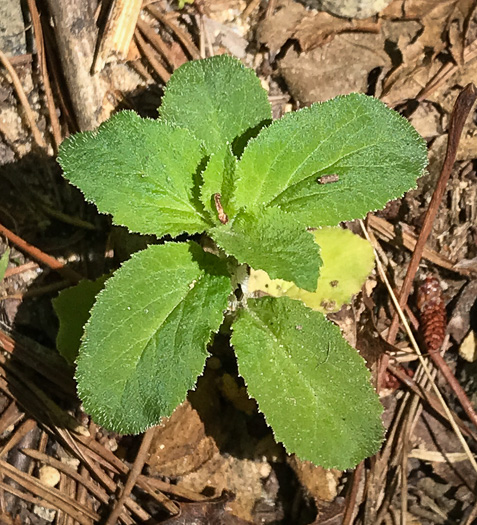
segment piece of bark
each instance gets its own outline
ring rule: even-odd
[[[96,128],[101,120],[101,109],[104,92],[101,86],[99,76],[91,74],[97,32],[92,5],[88,1],[80,0],[70,0],[66,2],[55,0],[47,0],[48,9],[54,23],[56,40],[63,70],[68,86],[70,96],[80,130],[90,130]]]

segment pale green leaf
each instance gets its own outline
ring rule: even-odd
[[[293,299],[301,300],[304,304],[313,309],[325,313],[338,311],[343,305],[350,302],[352,296],[359,292],[366,279],[374,267],[374,252],[369,242],[354,234],[350,231],[335,227],[327,227],[313,231],[315,241],[320,247],[320,255],[323,261],[316,291],[310,292],[299,288],[291,282],[280,280],[272,280],[263,270],[251,271],[248,283],[248,293],[264,292],[274,297],[280,297],[285,295]]]
[[[69,364],[73,365],[77,357],[84,326],[88,320],[90,315],[90,311],[95,301],[96,296],[103,288],[108,275],[104,275],[94,281],[86,280],[81,281],[76,285],[61,291],[57,297],[52,300],[53,307],[59,320],[59,328],[56,341],[58,351]]]
[[[221,197],[221,203],[226,213],[231,216],[235,214],[231,202],[234,186],[234,181],[233,179],[237,161],[228,144],[210,155],[207,165],[202,174],[203,183],[201,187],[201,200],[205,209],[216,224],[220,224],[218,217],[218,212],[214,202],[214,195],[218,193]]]
[[[273,278],[280,278],[295,282],[299,287],[312,291],[316,290],[317,282],[321,260],[319,254],[319,248],[314,242],[312,234],[308,231],[289,214],[283,212],[277,208],[271,208],[264,210],[260,210],[255,213],[241,212],[226,224],[216,227],[210,231],[211,236],[226,253],[233,256],[241,263],[246,263],[255,269],[265,270]]]
[[[8,248],[7,248],[0,258],[0,283],[3,279],[8,265],[10,253],[10,249]]]
[[[266,91],[261,87],[259,79],[251,69],[245,68],[239,60],[227,55],[221,55],[206,59],[186,63],[175,71],[168,82],[159,112],[162,118],[180,127],[186,128],[203,141],[209,153],[216,151],[228,143],[232,145],[234,153],[240,154],[248,139],[256,134],[263,125],[271,120],[271,110]]]
[[[100,293],[91,312],[77,362],[78,391],[86,410],[96,422],[120,433],[138,433],[159,422],[161,417],[170,415],[177,405],[184,401],[188,390],[194,387],[198,376],[202,372],[207,355],[206,348],[212,333],[217,331],[222,321],[231,287],[230,280],[220,260],[193,243],[167,243],[163,245],[153,245],[133,255],[106,283],[105,289]]]
[[[100,212],[112,214],[115,224],[127,226],[130,230],[145,234],[154,234],[160,237],[166,234],[174,236],[183,232],[192,233],[201,232],[207,228],[208,223],[201,213],[202,207],[198,197],[199,166],[204,156],[200,142],[186,130],[177,129],[165,122],[143,119],[130,110],[115,115],[95,131],[81,133],[68,138],[61,144],[58,160],[64,171],[64,176],[84,193],[87,200],[94,202]]]
[[[361,94],[350,94],[288,114],[261,132],[258,137],[249,142],[237,167],[235,202],[237,208],[246,207],[278,206],[285,211],[293,212],[306,226],[336,225],[341,221],[362,217],[369,211],[384,207],[389,200],[402,196],[404,192],[416,186],[416,179],[422,175],[427,162],[426,143],[405,119],[378,100]],[[326,183],[325,175],[338,175],[338,181]]]
[[[277,440],[282,442],[289,453],[296,453],[302,460],[309,460],[326,468],[350,469],[363,459],[376,453],[382,441],[383,429],[380,417],[382,409],[377,396],[370,383],[370,375],[362,358],[342,337],[339,328],[328,321],[321,313],[310,310],[299,302],[285,297],[277,298],[266,297],[262,299],[249,300],[246,309],[242,310],[233,326],[232,342],[237,355],[239,371],[246,382],[249,394],[255,398],[268,423],[273,429]]]

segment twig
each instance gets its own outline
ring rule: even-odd
[[[52,457],[33,449],[22,449],[21,452],[29,457],[55,468],[69,477],[75,480],[84,487],[101,502],[108,505],[109,497],[106,491],[95,483],[81,475],[75,470],[64,463]],[[148,513],[144,512],[140,517],[141,520],[146,520],[150,518]],[[127,520],[126,515],[121,517],[125,521]]]
[[[16,425],[24,417],[24,413],[20,411],[15,401],[12,401],[8,406],[3,412],[0,417],[0,434],[2,434],[12,425]]]
[[[126,500],[129,496],[135,485],[138,477],[141,472],[145,462],[146,462],[147,456],[154,434],[155,428],[151,427],[144,435],[141,444],[121,495],[105,523],[105,525],[115,525],[119,516],[121,513]]]
[[[13,68],[5,54],[0,49],[0,61],[10,75],[14,87],[21,104],[23,108],[35,141],[39,147],[46,149],[47,147],[46,143],[43,138],[41,133],[36,124],[34,115],[15,69]]]
[[[4,457],[11,450],[32,430],[37,426],[37,422],[32,419],[27,419],[13,434],[6,444],[2,448],[0,451],[0,457]]]
[[[200,59],[200,53],[198,49],[195,45],[190,38],[189,34],[176,24],[168,17],[164,15],[158,7],[154,5],[148,5],[146,9],[158,20],[170,29],[176,36],[190,55],[193,60]]]
[[[476,272],[471,269],[461,268],[457,267],[455,262],[443,256],[425,245],[422,257],[436,265],[448,270],[467,277]],[[368,214],[366,222],[378,235],[382,239],[389,243],[395,241],[398,236],[395,227],[385,219],[376,216],[372,214]],[[411,251],[415,249],[417,238],[413,233],[405,231],[400,231],[399,237],[402,242],[402,246]]]
[[[269,0],[268,3],[265,15],[265,18],[269,18],[272,16],[273,16],[276,6],[277,2],[276,0]]]
[[[357,466],[352,474],[351,488],[350,489],[346,496],[345,511],[343,518],[342,525],[350,525],[352,522],[355,510],[357,497],[360,484],[364,470],[364,461],[361,461]]]
[[[155,49],[160,53],[167,63],[173,70],[177,67],[172,56],[168,47],[161,37],[143,20],[140,17],[137,22],[137,27],[139,30]]]
[[[432,409],[444,419],[447,421],[446,415],[438,401],[431,392],[428,392],[418,386],[416,382],[406,374],[399,369],[390,364],[389,363],[388,369],[392,374],[398,378],[401,382],[405,386],[416,395],[420,397],[423,401],[427,402]],[[452,412],[454,419],[463,433],[467,436],[471,438],[477,443],[477,435],[453,412]]]
[[[440,352],[431,352],[428,353],[434,363],[446,380],[459,401],[463,409],[466,413],[472,423],[477,427],[477,415],[473,407],[464,390],[457,380],[446,362]]]
[[[377,253],[375,251],[376,262],[377,268],[381,278],[384,282],[386,286],[403,325],[409,338],[410,342],[419,358],[420,363],[424,371],[428,378],[436,396],[440,402],[449,421],[464,450],[466,453],[473,468],[477,473],[477,463],[458,426],[453,417],[451,412],[438,388],[433,380],[431,372],[421,352],[414,336],[397,298],[393,291]],[[359,220],[363,232],[367,240],[371,242],[370,238],[363,222]]]
[[[0,472],[9,477],[31,492],[47,501],[55,507],[72,516],[80,523],[85,525],[89,525],[88,521],[90,518],[94,520],[99,520],[99,515],[83,506],[79,505],[75,500],[66,496],[57,489],[44,486],[39,480],[20,471],[3,460],[0,460]],[[5,486],[3,489],[8,490]]]
[[[100,39],[92,69],[94,73],[101,71],[111,55],[115,55],[122,59],[126,58],[141,8],[142,0],[113,0],[108,16],[105,27]]]
[[[55,155],[58,151],[58,148],[62,141],[62,135],[59,120],[57,114],[50,83],[46,59],[44,39],[39,14],[34,0],[27,0],[33,26],[36,45],[38,53],[38,61],[46,97],[47,107],[49,115],[54,143],[54,147]]]
[[[15,275],[31,270],[35,270],[39,268],[38,264],[32,261],[31,261],[17,267],[9,268],[5,271],[4,277],[5,279],[14,275]]]
[[[154,53],[150,47],[140,34],[138,29],[135,30],[134,36],[136,43],[138,47],[142,53],[146,58],[156,73],[163,82],[165,85],[169,79],[171,75],[159,61],[155,58]]]
[[[63,72],[68,86],[68,90],[77,121],[81,131],[88,130],[96,128],[104,116],[101,112],[103,108],[103,101],[105,94],[105,87],[100,81],[99,75],[91,74],[97,30],[90,2],[80,0],[71,0],[67,2],[55,0],[46,0],[43,2],[47,7],[54,24],[57,49],[61,62]]]
[[[407,301],[411,289],[412,283],[420,262],[426,242],[431,232],[434,220],[437,214],[438,209],[444,195],[447,183],[453,168],[463,127],[469,113],[477,97],[477,92],[474,84],[470,83],[462,90],[455,103],[450,122],[448,136],[447,150],[440,176],[424,219],[423,225],[418,239],[401,288],[399,296],[399,305],[402,309]],[[388,334],[388,340],[391,344],[395,341],[399,325],[399,319],[398,312],[395,312]]]
[[[445,81],[457,72],[462,67],[451,62],[445,64],[417,95],[416,98],[419,101],[423,101]],[[470,45],[465,48],[463,53],[464,65],[474,59],[477,55],[477,40],[474,40]]]
[[[250,0],[248,4],[244,10],[242,14],[242,19],[245,20],[256,10],[260,3],[260,0]]]
[[[63,395],[73,396],[75,389],[75,383],[71,376],[65,361],[61,357],[58,353],[42,346],[36,351],[30,347],[27,343],[24,344],[18,340],[11,337],[2,330],[0,330],[0,348],[2,352],[0,355],[0,363],[7,367],[10,356],[14,355],[17,362],[24,366],[30,367],[54,384],[62,391]],[[51,355],[55,356],[57,360],[52,359]],[[51,353],[48,356],[47,352]]]
[[[91,451],[91,454],[96,456],[97,460],[114,473],[119,473],[125,475],[129,474],[129,468],[111,452],[95,440],[81,436],[76,436],[77,440],[85,446],[84,451]],[[172,485],[159,480],[147,477],[141,474],[138,478],[137,483],[139,487],[149,493],[147,485],[149,485],[157,490],[166,491],[181,497],[195,501],[202,501],[202,499],[196,495],[193,495],[184,489],[180,489]],[[154,494],[155,499],[164,506],[165,509],[172,515],[177,514],[178,510],[176,504],[169,500],[165,501],[163,495],[159,496]]]
[[[45,253],[28,243],[1,224],[0,225],[0,234],[3,234],[8,240],[14,244],[21,250],[33,258],[48,266],[53,270],[56,271],[71,282],[75,284],[84,279],[78,273],[53,257]]]

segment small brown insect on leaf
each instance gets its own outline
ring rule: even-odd
[[[339,175],[337,174],[328,174],[330,175],[326,175],[319,177],[316,179],[317,183],[321,184],[325,184],[334,183],[339,181]]]
[[[227,224],[228,222],[228,217],[226,213],[225,213],[221,203],[221,194],[216,192],[213,196],[216,208],[218,213],[218,217],[219,221],[223,224]]]
[[[434,352],[440,349],[445,337],[446,325],[446,312],[445,305],[439,281],[435,276],[428,276],[417,290],[417,305],[420,312],[421,330],[428,352]]]

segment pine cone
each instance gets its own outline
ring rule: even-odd
[[[433,352],[439,350],[445,338],[446,324],[446,312],[445,305],[440,284],[437,278],[433,276],[429,276],[424,281],[419,288],[417,294],[417,305],[420,312],[421,330],[428,352]]]

